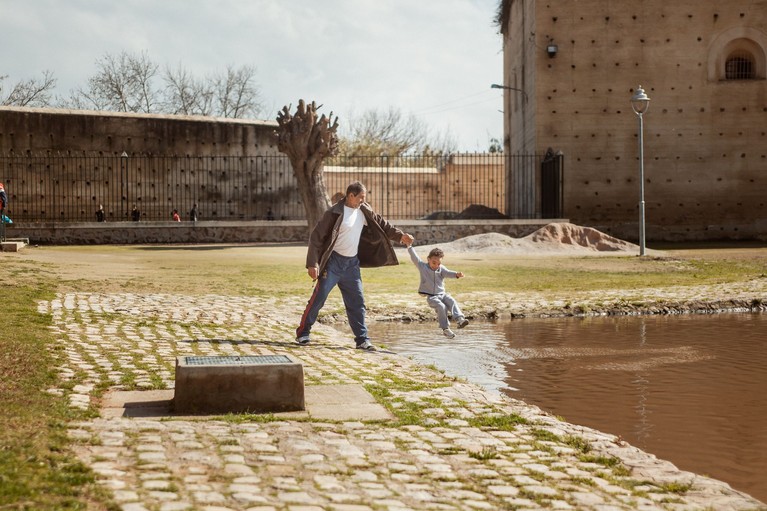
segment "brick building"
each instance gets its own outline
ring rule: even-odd
[[[505,151],[509,154],[543,154],[549,149],[564,153],[563,215],[575,223],[596,227],[627,239],[637,239],[639,190],[638,121],[629,100],[640,84],[652,100],[644,119],[644,152],[647,240],[749,239],[763,237],[767,224],[767,0],[701,0],[621,2],[606,0],[501,0],[498,22],[503,36],[504,70]],[[518,209],[540,207],[540,191],[512,177],[509,190],[510,209],[520,215],[532,213]]]

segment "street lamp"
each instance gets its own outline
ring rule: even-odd
[[[637,114],[639,121],[639,161],[640,183],[639,220],[639,236],[640,256],[645,255],[645,211],[644,188],[643,142],[643,115],[648,110],[650,99],[640,85],[636,90],[631,99],[631,104],[633,111]]]
[[[525,101],[527,101],[527,94],[523,89],[506,86],[498,84],[492,84],[491,83],[490,88],[497,89],[505,89],[520,92],[522,93]]]
[[[128,207],[127,189],[128,187],[127,180],[128,168],[128,161],[129,155],[124,150],[120,156],[121,160],[121,198],[122,204],[121,204],[123,212],[126,218],[129,216]]]

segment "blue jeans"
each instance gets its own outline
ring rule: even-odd
[[[359,261],[358,256],[346,257],[334,252],[330,256],[327,266],[316,282],[312,295],[302,316],[300,324],[296,331],[296,337],[308,335],[317,319],[319,312],[324,305],[329,294],[337,284],[343,299],[349,324],[354,335],[356,344],[360,344],[368,339],[368,332],[365,321],[366,310],[363,293]]]

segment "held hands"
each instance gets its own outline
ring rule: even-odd
[[[408,247],[411,246],[414,241],[414,237],[411,235],[407,233],[405,233],[401,238],[400,242]]]

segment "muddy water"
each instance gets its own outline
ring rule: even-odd
[[[767,503],[767,315],[741,314],[653,317],[527,319],[485,323],[474,322],[451,341],[445,339],[435,324],[374,323],[370,328],[373,339],[423,363],[432,363],[452,375],[460,376],[491,389],[538,406],[569,421],[611,433],[686,470],[715,477]]]

